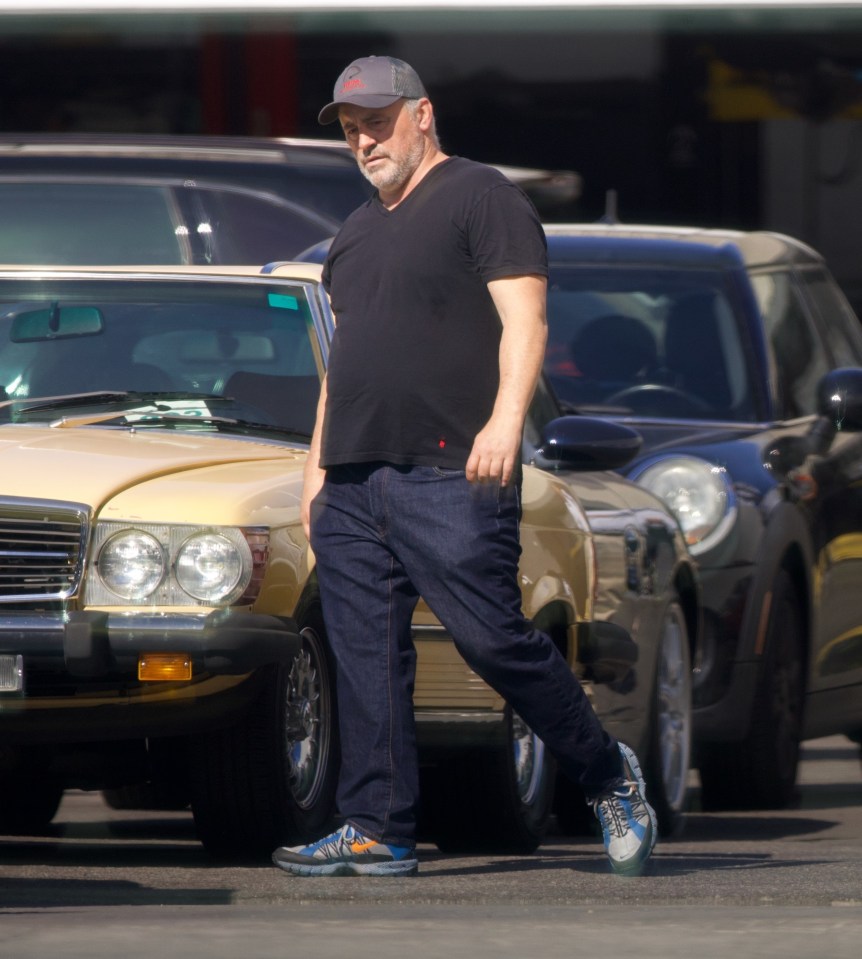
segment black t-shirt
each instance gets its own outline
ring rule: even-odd
[[[334,240],[324,266],[324,283],[329,291],[337,322],[327,376],[328,395],[320,465],[381,461],[402,464],[464,468],[475,437],[490,417],[498,388],[501,324],[486,284],[490,280],[526,274],[547,275],[547,250],[541,223],[528,197],[495,169],[454,156],[432,168],[411,193],[390,212],[375,196],[349,217]]]

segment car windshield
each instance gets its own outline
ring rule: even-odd
[[[323,361],[315,329],[321,317],[313,283],[274,281],[242,282],[208,278],[24,278],[0,278],[0,393],[2,417],[6,422],[53,422],[64,417],[154,427],[273,432],[309,435],[313,429]]]
[[[716,271],[625,267],[551,267],[548,300],[549,339],[544,370],[560,401],[568,408],[634,417],[751,421],[755,416],[746,354],[728,285],[722,274]]]

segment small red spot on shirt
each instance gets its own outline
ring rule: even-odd
[[[441,449],[445,448],[446,444],[446,439],[442,437],[438,440],[438,445],[440,449]]]

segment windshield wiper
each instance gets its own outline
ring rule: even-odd
[[[71,408],[82,404],[124,401],[130,397],[148,394],[134,394],[127,391],[95,391],[95,392],[67,395],[60,397],[47,397],[44,402],[36,401],[34,405],[18,408],[18,413],[27,413],[35,411]],[[22,401],[13,399],[12,402],[20,402]]]
[[[252,420],[243,420],[230,416],[215,416],[208,414],[201,416],[185,416],[181,413],[164,413],[160,410],[151,411],[147,410],[141,413],[128,413],[118,414],[131,426],[146,426],[150,424],[157,425],[161,423],[185,423],[191,425],[202,423],[219,428],[226,427],[233,428],[237,427],[258,430],[266,430],[273,433],[295,433],[301,436],[312,436],[307,430],[300,430],[290,426],[283,426],[279,423],[257,423]]]
[[[311,434],[307,431],[286,425],[258,422],[235,418],[207,414],[190,416],[175,412],[165,413],[157,410],[133,414],[119,414],[116,418],[124,420],[127,425],[134,427],[157,427],[163,424],[182,424],[188,426],[203,424],[213,427],[220,431],[229,432],[250,433],[254,432],[283,433],[310,438]]]
[[[258,422],[209,414],[198,414],[192,415],[152,408],[146,409],[135,408],[131,410],[65,416],[49,424],[55,428],[71,428],[92,425],[103,425],[118,423],[133,429],[142,428],[158,428],[165,425],[180,425],[193,428],[201,425],[213,428],[218,431],[248,435],[262,432],[294,435],[310,439],[311,434],[306,430],[284,425]]]
[[[236,407],[237,403],[233,398],[217,394],[207,394],[188,392],[96,391],[87,393],[51,398],[17,409],[17,415],[71,410],[83,407],[102,406],[107,408],[96,412],[66,415],[51,424],[58,427],[70,427],[119,421],[133,427],[157,427],[163,424],[192,426],[196,424],[204,424],[226,432],[261,432],[287,434],[309,438],[312,434],[306,429],[301,429],[285,424],[264,423],[235,417],[220,416],[204,411],[207,405]],[[183,413],[182,404],[193,404]]]

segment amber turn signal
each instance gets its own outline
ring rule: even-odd
[[[189,681],[192,676],[192,665],[190,655],[182,653],[156,653],[142,653],[138,661],[138,680],[143,681]]]

